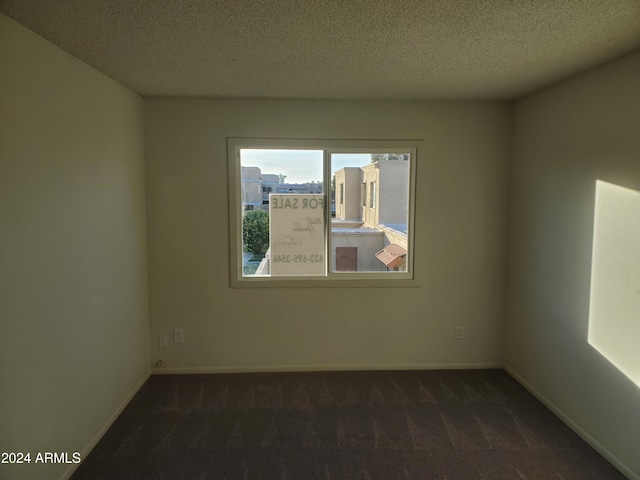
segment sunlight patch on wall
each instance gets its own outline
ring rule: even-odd
[[[640,192],[598,180],[596,184],[589,323],[588,342],[610,361],[639,387],[640,385]]]

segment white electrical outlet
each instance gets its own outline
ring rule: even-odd
[[[175,344],[180,344],[184,343],[184,339],[183,330],[182,328],[175,328],[173,332],[173,340]]]
[[[455,338],[458,340],[463,339],[464,333],[464,327],[460,326],[457,326],[455,332]]]
[[[159,349],[160,348],[167,348],[168,346],[168,336],[166,335],[159,335],[158,340]]]

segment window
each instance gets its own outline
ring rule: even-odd
[[[371,182],[370,185],[370,208],[375,208],[376,206],[376,182]]]
[[[344,286],[346,280],[355,286],[397,286],[413,284],[413,233],[415,168],[419,141],[278,140],[230,138],[228,142],[230,208],[231,286]],[[380,252],[393,252],[393,265],[390,256]]]

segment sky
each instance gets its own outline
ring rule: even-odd
[[[286,150],[264,149],[241,149],[241,165],[246,167],[251,166],[260,167],[262,174],[286,174],[285,183],[304,183],[313,181],[322,182],[323,176],[323,150]],[[370,154],[333,154],[332,159],[332,173],[346,166],[357,167],[370,164]]]

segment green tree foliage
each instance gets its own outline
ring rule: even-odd
[[[279,174],[278,175],[278,183],[282,184],[284,183],[287,176],[281,173]]]
[[[263,210],[251,210],[245,212],[243,216],[243,230],[242,230],[244,250],[255,255],[264,255],[269,247],[269,215],[267,211]]]
[[[405,159],[402,154],[401,154],[382,153],[384,154],[371,154],[371,163],[374,163],[381,160],[396,160]]]

